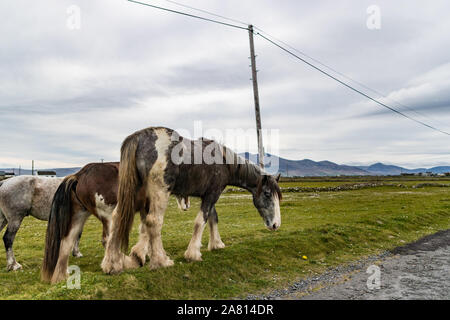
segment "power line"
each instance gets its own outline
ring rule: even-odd
[[[260,32],[255,33],[267,41],[296,58],[310,66],[316,70],[324,74],[334,80],[338,82],[348,88],[356,92],[374,102],[402,116],[408,119],[434,130],[450,136],[450,133],[441,130],[409,116],[400,111],[397,110],[385,104],[357,89],[339,79],[309,62],[272,40],[261,34]]]
[[[299,50],[285,42],[266,32],[258,27],[254,26],[254,28],[269,37],[275,40],[293,50],[297,52],[303,56],[325,67],[335,73],[372,92],[378,95],[387,100],[389,100],[406,109],[418,115],[429,119],[430,120],[435,121],[444,125],[447,126],[447,125],[433,118],[415,110],[391,98],[388,98],[388,95],[371,88],[364,84],[346,75],[331,67],[303,52]],[[167,2],[186,8],[224,19],[233,22],[248,26],[250,24],[239,20],[227,17],[205,10],[193,7],[176,1],[170,0],[164,0]]]
[[[388,95],[371,88],[364,84],[344,74],[320,61],[290,45],[289,44],[270,34],[258,27],[254,26],[254,28],[269,37],[273,39],[304,56],[326,68],[339,75],[376,94],[387,100],[389,100],[406,109],[418,115],[429,119],[430,120],[438,122],[447,126],[447,125],[427,115],[417,111],[391,98],[388,98]],[[197,8],[176,1],[170,0],[164,0],[167,2],[186,8],[224,19],[233,22],[248,26],[250,24],[245,22],[214,13],[213,12]]]
[[[385,99],[395,103],[400,106],[418,115],[433,121],[435,121],[444,125],[447,126],[447,125],[427,115],[417,111],[412,108],[405,105],[391,98],[388,98],[388,95],[371,88],[364,84],[346,75],[331,67],[303,52],[299,50],[285,42],[266,32],[258,27],[254,26],[254,28],[262,33],[295,51],[313,61],[325,67],[335,73],[353,82],[369,91],[378,95]],[[200,12],[208,14],[212,16],[218,17],[226,20],[248,26],[250,24],[236,19],[230,18],[205,10],[197,8],[178,2],[171,0],[164,0],[167,2],[186,8]]]
[[[359,90],[318,67],[297,55],[270,38],[274,38],[274,39],[295,51],[308,58],[349,80],[375,93],[384,96],[382,94],[355,80],[354,80],[347,76],[332,68],[296,49],[284,42],[275,38],[259,28],[255,27],[259,32],[255,33],[272,44],[303,62],[341,84],[359,94],[389,110],[417,123],[434,130],[450,136],[450,133],[446,132],[419,120],[416,119],[402,112],[397,110]],[[130,2],[162,10],[168,12],[174,13],[214,23],[249,31],[249,26],[244,27],[233,24],[220,21],[199,16],[150,4],[133,0],[127,0]],[[242,24],[246,24],[244,22],[234,19],[229,18],[204,10],[185,5],[171,0],[165,0],[168,2],[194,10]],[[421,114],[413,109],[403,105],[403,106],[418,114]],[[266,34],[268,36],[264,36],[262,33]]]
[[[208,14],[212,16],[218,17],[226,20],[240,24],[247,26],[250,24],[239,20],[226,17],[225,16],[214,13],[201,9],[200,9],[190,6],[174,1],[170,0],[164,0],[166,1],[173,4],[190,9],[200,12]]]
[[[435,121],[443,125],[447,126],[449,125],[420,112],[397,101],[391,98],[389,98],[387,94],[381,92],[371,88],[364,84],[344,74],[333,68],[303,52],[274,36],[255,26],[254,28],[269,37],[276,40],[276,41],[297,52],[303,56],[315,62],[337,74],[374,93],[389,101],[393,102],[418,115],[429,119],[430,120]]]
[[[175,13],[186,16],[210,22],[240,29],[247,30],[248,30],[248,27],[244,27],[232,24],[219,21],[191,14],[179,11],[166,8],[157,6],[142,2],[131,0],[127,0],[130,2],[150,7],[154,8],[173,13]]]

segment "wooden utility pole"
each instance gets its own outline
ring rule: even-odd
[[[248,29],[249,31],[250,53],[251,64],[252,72],[252,77],[254,97],[256,124],[257,132],[258,148],[259,166],[264,169],[264,152],[262,136],[261,127],[261,122],[259,101],[259,97],[257,79],[256,58],[254,49],[253,26],[249,25]]]
[[[34,175],[34,160],[32,160],[32,167],[31,174]]]

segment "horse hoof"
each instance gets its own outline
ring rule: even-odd
[[[60,282],[66,279],[68,275],[69,274],[58,273],[60,274],[54,273],[50,282],[51,284],[55,284]]]
[[[109,274],[118,274],[122,272],[123,270],[123,259],[118,260],[120,261],[114,262],[108,259],[104,259],[101,264],[101,267],[104,273]]]
[[[112,275],[120,274],[123,270],[123,268],[119,266],[115,265],[109,266],[106,267],[102,265],[102,269],[104,273]]]
[[[145,264],[146,260],[146,250],[140,249],[140,248],[136,246],[132,248],[130,253],[130,257],[134,260],[140,265],[138,266],[142,266]]]
[[[190,262],[198,261],[202,261],[201,255],[200,251],[194,252],[186,251],[184,255],[185,259]]]
[[[77,258],[79,258],[83,257],[83,254],[80,252],[76,253],[74,253],[73,256]]]
[[[150,260],[150,264],[149,266],[151,270],[157,269],[163,267],[170,267],[174,265],[174,261],[169,258],[165,258],[167,259],[156,261],[154,261]]]
[[[143,260],[139,257],[134,254],[130,254],[130,256],[126,256],[124,262],[124,268],[127,269],[135,269],[141,267],[145,264],[145,260]]]
[[[16,271],[22,269],[22,267],[19,263],[15,262],[14,264],[10,265],[7,266],[7,270],[10,271]]]
[[[216,241],[212,243],[209,243],[208,248],[209,251],[221,249],[225,248],[225,244],[221,241]]]

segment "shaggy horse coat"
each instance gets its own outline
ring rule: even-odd
[[[92,214],[103,223],[103,235],[102,242],[104,246],[108,236],[112,212],[116,205],[117,201],[119,162],[110,163],[92,163],[87,165],[74,174],[66,177],[61,184],[55,194],[52,205],[47,229],[45,255],[41,275],[42,280],[55,283],[66,278],[67,272],[69,253],[74,243],[77,234],[81,232],[87,219]],[[139,195],[135,204],[136,211],[145,210],[145,197]],[[189,199],[184,197],[183,201],[178,198],[178,205],[182,210],[187,210],[189,203]],[[129,262],[135,267],[145,263],[146,251],[139,261],[135,260]]]
[[[277,183],[278,178],[266,174],[257,166],[243,159],[227,148],[213,141],[204,139],[193,141],[182,137],[176,132],[170,129],[161,127],[151,127],[137,132],[126,138],[122,144],[119,183],[118,203],[113,215],[111,234],[108,240],[102,266],[103,271],[107,273],[118,273],[129,266],[129,259],[121,251],[125,251],[128,246],[129,233],[132,225],[135,212],[134,204],[138,196],[138,191],[144,190],[146,201],[149,205],[147,212],[141,215],[142,236],[145,235],[146,239],[138,242],[132,255],[139,254],[139,246],[150,242],[150,268],[173,266],[173,262],[164,251],[161,236],[164,215],[170,194],[181,196],[193,196],[200,197],[202,201],[200,210],[195,221],[193,236],[185,253],[185,259],[192,261],[201,261],[200,247],[202,231],[209,220],[210,232],[209,249],[224,248],[217,229],[217,213],[214,205],[227,185],[232,185],[244,188],[252,194],[254,204],[269,229],[274,230],[280,226],[281,220],[279,204],[281,193]],[[205,153],[210,156],[204,157]]]
[[[16,261],[13,250],[13,245],[16,234],[20,227],[24,217],[30,215],[40,220],[48,221],[53,196],[63,178],[53,178],[33,176],[23,176],[13,177],[0,182],[0,232],[7,224],[7,229],[3,237],[3,241],[6,249],[7,270],[20,270],[22,266]],[[78,249],[78,239],[81,234],[78,234],[76,243],[73,249],[73,255],[77,257],[83,256]]]

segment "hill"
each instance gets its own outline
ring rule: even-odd
[[[430,168],[424,168],[408,169],[403,167],[378,163],[368,166],[357,166],[343,165],[328,161],[314,161],[309,159],[297,160],[291,160],[268,154],[274,161],[274,163],[278,162],[278,171],[284,176],[333,176],[346,175],[350,176],[363,175],[399,175],[403,173],[420,173],[431,172],[435,174],[440,174],[450,172],[450,166],[438,166]],[[71,168],[63,168],[41,169],[55,171],[58,177],[63,177],[78,171],[81,167],[75,167]],[[258,156],[247,152],[239,154],[254,163],[258,163]],[[0,169],[0,171],[14,172],[18,175],[19,170],[17,168]],[[31,175],[31,170],[21,169],[21,175]]]
[[[309,159],[299,160],[290,160],[275,156],[270,155],[274,161],[278,160],[279,172],[284,176],[326,176],[349,175],[370,175],[369,172],[354,166],[341,165],[328,161],[321,161],[317,162]],[[258,156],[254,154],[244,153],[240,155],[256,164],[258,160]]]
[[[41,169],[37,169],[34,171],[41,171],[39,170],[50,171],[55,171],[57,176],[59,177],[63,177],[74,173],[80,170],[82,168],[80,167],[76,167],[72,168],[59,168]],[[19,169],[17,168],[3,168],[5,169],[0,169],[0,171],[13,172],[17,175],[19,174]],[[20,175],[31,175],[31,170],[25,169],[21,169],[20,171]]]
[[[268,154],[271,157],[276,161],[278,160],[279,168],[279,172],[284,176],[324,176],[353,175],[399,175],[403,173],[420,173],[431,172],[435,174],[450,172],[450,166],[440,166],[429,168],[422,168],[410,169],[393,165],[387,165],[379,162],[369,166],[358,166],[342,165],[329,161],[319,161],[317,162],[309,159],[297,160],[290,160],[272,155]],[[258,154],[242,153],[241,156],[255,163],[258,161]]]

